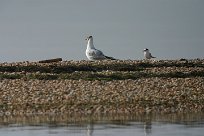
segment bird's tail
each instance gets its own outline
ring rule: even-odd
[[[151,58],[157,58],[153,56],[152,56],[151,52],[150,55]]]
[[[117,60],[115,58],[107,56],[105,56],[106,58],[112,60]]]

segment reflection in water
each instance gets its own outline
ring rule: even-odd
[[[154,136],[156,135],[163,136],[159,133],[165,132],[161,127],[172,127],[167,129],[166,130],[170,133],[175,132],[174,129],[180,130],[177,126],[182,126],[182,129],[186,131],[190,129],[195,130],[189,132],[194,135],[195,131],[197,135],[202,135],[204,132],[202,132],[204,127],[204,113],[197,113],[193,114],[170,114],[160,115],[156,114],[156,115],[152,114],[140,115],[124,115],[102,116],[98,117],[92,116],[85,117],[80,116],[72,117],[65,115],[64,116],[60,115],[52,116],[54,115],[32,116],[15,117],[9,116],[4,116],[0,117],[0,135],[2,135],[8,133],[7,131],[13,132],[14,130],[20,134],[15,136],[27,136],[25,135],[21,135],[23,131],[20,131],[20,126],[22,130],[27,131],[29,134],[32,130],[33,136],[37,134],[33,132],[42,131],[45,129],[48,129],[49,134],[45,134],[45,136],[52,134],[52,136],[59,134],[63,132],[63,136],[68,134],[72,136],[78,134],[89,136],[94,136],[99,134],[102,135],[109,135],[109,132],[111,136],[117,134],[117,136],[128,135],[135,135],[136,132],[139,135],[150,136]],[[24,129],[28,127],[32,129]],[[180,136],[180,132],[176,135]],[[2,130],[6,131],[3,134]],[[185,132],[182,136],[184,136]]]
[[[148,134],[152,134],[151,133],[152,126],[151,121],[146,121],[148,122],[144,122],[144,130],[145,136],[150,135]]]
[[[91,124],[87,124],[87,136],[93,136],[94,127],[93,123],[89,123]]]
[[[151,124],[152,120],[151,116],[146,115],[144,118],[144,130],[145,136],[149,136],[147,135],[151,134],[152,130],[151,131],[152,127],[152,122]]]

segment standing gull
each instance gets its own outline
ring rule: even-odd
[[[112,57],[109,57],[104,55],[103,52],[95,48],[93,44],[93,38],[94,37],[90,36],[85,40],[87,40],[87,44],[86,55],[89,60],[100,60],[107,59],[116,60]]]
[[[148,59],[155,58],[157,57],[153,57],[149,51],[150,50],[146,48],[143,50],[145,59]]]

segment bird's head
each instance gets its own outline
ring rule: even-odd
[[[93,39],[93,37],[92,36],[88,36],[85,40],[90,41],[88,40]]]
[[[150,50],[146,48],[142,51],[145,52]]]

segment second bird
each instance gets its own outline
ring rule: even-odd
[[[143,51],[145,59],[148,59],[155,58],[157,57],[153,57],[149,51],[149,49],[145,48]]]
[[[93,44],[93,38],[94,37],[90,36],[85,40],[87,40],[87,44],[86,55],[89,60],[100,60],[107,59],[116,60],[112,57],[109,57],[104,55],[103,52],[95,48]]]

